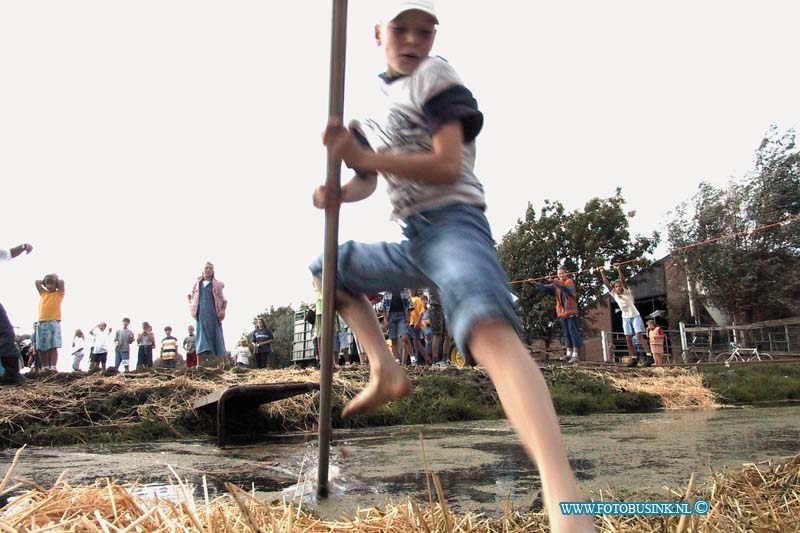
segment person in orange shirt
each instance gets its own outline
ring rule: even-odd
[[[57,274],[47,274],[40,280],[35,280],[35,286],[40,296],[39,313],[39,319],[36,340],[36,349],[40,356],[43,368],[55,372],[57,371],[58,349],[62,347],[61,330],[60,324],[61,318],[61,305],[65,292],[65,281],[59,278]]]
[[[421,336],[421,326],[422,316],[426,308],[425,304],[421,297],[421,291],[414,289],[410,289],[412,307],[409,312],[409,324],[408,328],[410,337],[412,338],[413,346],[414,359],[421,363],[423,358],[428,364],[432,364],[432,360],[420,342]]]
[[[553,294],[555,298],[555,309],[561,325],[562,331],[565,336],[568,362],[575,363],[579,361],[579,354],[584,344],[580,330],[580,321],[575,284],[564,266],[557,269],[557,276],[547,278],[552,283],[546,284],[536,284],[538,290],[544,293]]]

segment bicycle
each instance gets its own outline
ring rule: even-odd
[[[684,363],[696,363],[694,364],[709,362],[714,360],[712,352],[709,346],[704,343],[695,335],[693,335],[689,346],[681,352],[681,358]]]
[[[772,360],[773,358],[770,354],[763,352],[759,352],[758,348],[745,348],[741,347],[735,342],[731,342],[732,351],[720,353],[715,357],[715,361],[730,362],[756,362],[764,360]]]

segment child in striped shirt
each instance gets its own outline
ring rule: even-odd
[[[176,368],[177,350],[178,340],[172,334],[172,328],[167,325],[164,329],[166,336],[161,342],[161,348],[160,355],[164,368],[169,368],[173,369]]]

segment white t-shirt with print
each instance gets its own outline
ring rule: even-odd
[[[445,121],[460,120],[474,130],[480,131],[483,118],[479,111],[471,106],[472,97],[453,68],[441,57],[428,57],[409,75],[389,79],[383,76],[378,80],[378,94],[367,104],[367,118],[362,121],[352,121],[351,126],[365,137],[372,149],[376,151],[387,150],[393,153],[431,152],[433,148],[432,129],[440,126],[430,122],[425,112],[425,106],[442,93],[455,91],[455,100],[443,105],[447,112],[438,118]],[[393,206],[392,219],[399,219],[433,208],[454,203],[461,203],[485,207],[483,186],[473,172],[476,150],[474,139],[465,139],[462,148],[462,167],[460,180],[453,184],[431,184],[384,172],[388,193]]]
[[[611,294],[618,305],[621,311],[623,318],[633,318],[641,315],[637,309],[634,302],[634,297],[631,289],[626,287],[621,295],[612,289]]]

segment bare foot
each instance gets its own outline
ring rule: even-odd
[[[346,405],[342,412],[342,416],[351,416],[371,411],[386,403],[403,398],[410,393],[410,381],[404,370],[395,363],[386,368],[378,371],[370,376],[370,380],[367,386],[354,398]]]

